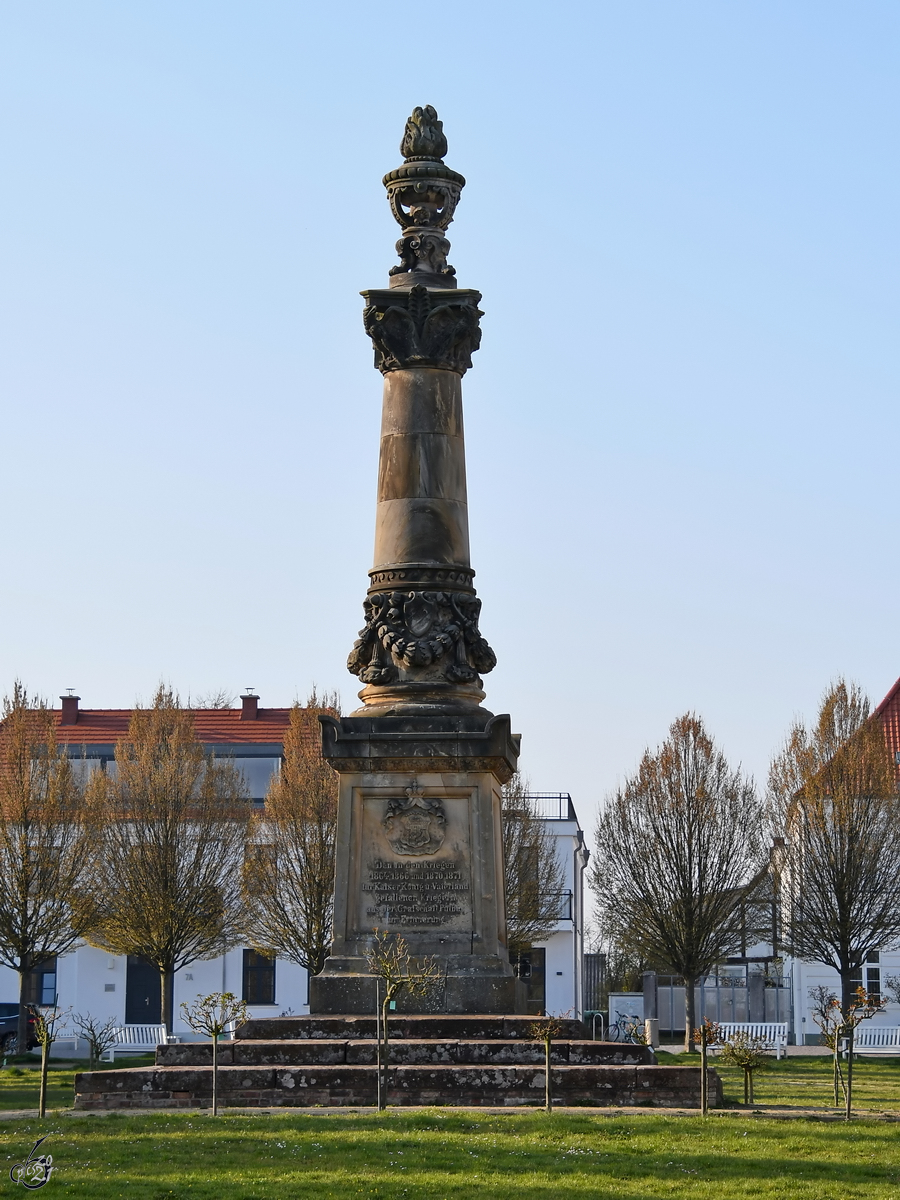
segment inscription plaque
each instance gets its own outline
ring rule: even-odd
[[[472,931],[470,840],[467,797],[426,797],[414,784],[403,798],[366,795],[362,799],[362,827],[358,928],[364,934],[376,927],[407,931],[443,930],[456,933]]]
[[[377,859],[368,863],[368,880],[363,885],[364,897],[367,901],[366,915],[385,924],[412,927],[445,926],[468,912],[469,885],[458,862],[453,860],[394,861]]]

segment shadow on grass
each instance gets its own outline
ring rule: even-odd
[[[104,1119],[68,1118],[62,1123],[28,1121],[17,1131],[6,1125],[4,1140],[23,1144],[49,1127],[55,1132],[54,1163],[85,1162],[85,1169],[66,1194],[116,1195],[127,1178],[129,1197],[154,1196],[166,1188],[204,1198],[250,1197],[281,1189],[293,1197],[366,1196],[424,1198],[589,1196],[636,1200],[675,1195],[715,1196],[717,1200],[743,1200],[745,1196],[863,1197],[885,1200],[897,1194],[900,1160],[897,1135],[890,1126],[861,1121],[849,1126],[829,1126],[814,1122],[722,1121],[649,1115],[629,1117],[529,1114],[480,1115],[439,1110],[410,1114],[331,1116],[296,1110],[287,1114],[227,1115],[218,1120],[199,1113],[128,1115],[118,1113]]]

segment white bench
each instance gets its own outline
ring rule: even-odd
[[[50,1055],[54,1057],[61,1057],[61,1050],[60,1043],[66,1043],[71,1045],[71,1053],[73,1057],[77,1054],[79,1042],[80,1039],[78,1034],[60,1034],[55,1037],[50,1049]]]
[[[730,1042],[736,1033],[742,1033],[763,1043],[762,1049],[774,1051],[777,1059],[786,1056],[787,1038],[787,1022],[724,1022],[719,1024],[721,1042]]]
[[[114,1062],[116,1053],[140,1054],[155,1051],[159,1045],[167,1044],[170,1040],[165,1024],[122,1025],[114,1030],[115,1043],[102,1055],[103,1061]]]
[[[853,1049],[854,1054],[885,1055],[900,1054],[900,1026],[872,1025],[865,1024],[858,1026],[854,1033]],[[849,1040],[845,1038],[840,1045],[842,1050],[846,1056]]]

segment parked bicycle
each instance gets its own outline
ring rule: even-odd
[[[626,1042],[634,1044],[643,1044],[643,1021],[632,1014],[617,1012],[615,1022],[610,1023],[608,1031],[608,1040],[615,1042]]]

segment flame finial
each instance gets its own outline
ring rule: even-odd
[[[441,161],[447,152],[448,147],[447,140],[443,132],[443,127],[433,106],[416,106],[407,122],[400,149],[406,161],[426,159],[433,161]]]

